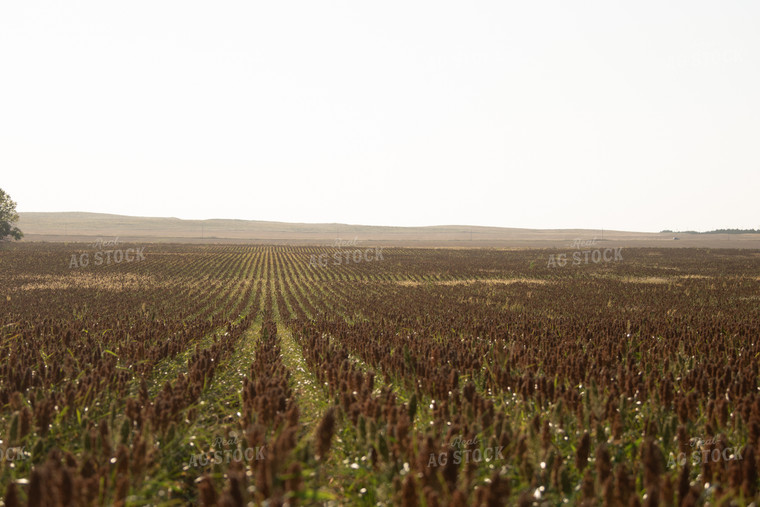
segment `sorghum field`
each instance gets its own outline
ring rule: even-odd
[[[550,250],[384,249],[370,258],[348,255],[336,265],[333,247],[239,246],[148,244],[136,261],[80,265],[84,244],[6,243],[0,253],[0,489],[6,506],[113,505],[521,505],[757,505],[760,456],[760,252],[747,250],[625,249],[616,260],[549,266]],[[327,252],[330,262],[312,262]]]

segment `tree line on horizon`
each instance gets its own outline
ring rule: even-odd
[[[705,231],[696,231],[690,230],[684,231],[662,230],[661,233],[700,234],[743,234],[760,233],[760,229],[715,229],[717,230]]]

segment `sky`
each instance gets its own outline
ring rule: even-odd
[[[24,1],[0,3],[0,185],[18,204],[18,211],[79,211],[195,219],[217,218],[407,226],[460,224],[531,228],[577,228],[646,231],[760,227],[760,3],[753,1],[595,2],[535,1],[504,2],[316,1],[293,2],[93,1]]]

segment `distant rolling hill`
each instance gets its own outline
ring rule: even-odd
[[[524,247],[569,248],[575,239],[590,240],[596,238],[598,245],[675,247],[696,246],[760,248],[760,234],[707,235],[662,233],[650,233],[580,229],[553,229],[549,230],[452,225],[413,227],[370,226],[342,224],[316,224],[224,219],[193,220],[159,217],[141,217],[81,212],[21,212],[19,226],[25,234],[24,241],[90,242],[98,238],[111,239],[118,237],[120,241],[129,242],[228,243],[331,245],[338,237],[342,240],[356,240],[358,246],[369,245],[439,247]]]

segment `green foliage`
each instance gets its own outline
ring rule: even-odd
[[[6,237],[10,237],[16,240],[20,240],[23,236],[22,231],[13,225],[20,219],[16,211],[16,204],[4,190],[0,189],[0,241],[5,239]]]

